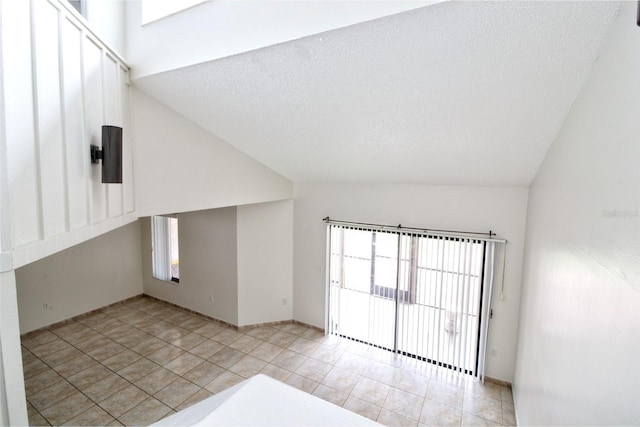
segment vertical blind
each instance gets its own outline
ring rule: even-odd
[[[169,218],[161,216],[152,216],[152,267],[154,277],[161,280],[170,281],[172,277],[171,266],[171,252],[170,227]]]
[[[506,241],[496,239],[380,226],[358,225],[328,220],[327,238],[328,268],[326,329],[328,333],[352,339],[464,373],[484,380],[484,369],[497,245]]]

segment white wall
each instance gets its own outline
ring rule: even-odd
[[[640,142],[640,29],[635,25],[636,2],[628,2],[623,5],[608,42],[594,66],[589,80],[574,104],[560,133],[548,153],[530,190],[518,352],[514,391],[517,417],[520,425],[639,425],[640,421],[640,296]]]
[[[151,226],[148,218],[142,219],[144,293],[232,324],[238,325],[238,304],[237,281],[238,273],[237,260],[236,207],[223,208],[178,214],[179,255],[180,259],[180,284],[155,279],[152,275]]]
[[[506,187],[502,188],[400,185],[346,185],[296,184],[294,200],[294,319],[320,327],[324,325],[326,226],[321,219],[327,216],[343,220],[443,229],[486,232],[491,230],[508,241],[507,247],[505,275],[505,301],[499,301],[499,290],[494,292],[493,304],[494,316],[490,326],[488,348],[495,351],[497,355],[488,355],[486,376],[511,382],[513,376],[518,318],[527,191],[526,187]]]
[[[153,279],[152,271],[151,226],[148,218],[142,219],[144,290],[145,293],[235,325],[241,326],[292,319],[293,202],[289,200],[183,213],[177,214],[180,258],[180,284]],[[287,298],[287,304],[282,303],[283,298]]]
[[[87,3],[88,13],[87,19],[93,31],[107,44],[117,52],[120,56],[124,57],[126,50],[126,43],[125,30],[126,26],[125,7],[126,2],[121,0],[89,0]]]
[[[200,210],[285,199],[292,197],[292,183],[266,167],[139,90],[134,90],[134,108],[136,152],[136,201],[139,215],[143,216]]]
[[[32,263],[16,269],[18,304],[20,315],[20,332],[25,333],[143,293],[142,279],[140,227],[139,222],[135,222]],[[46,309],[42,304],[48,304]]]
[[[318,1],[293,2],[289,1],[240,2],[234,1],[208,1],[176,14],[142,26],[141,1],[126,1],[127,58],[131,60],[135,78],[216,59],[276,44],[295,39],[431,4],[438,1],[382,1],[372,2],[334,1],[330,2]]]
[[[293,200],[240,206],[237,209],[238,290],[238,326],[292,319],[293,295],[292,283],[293,277]]]
[[[11,2],[11,11],[3,15],[3,67],[5,84],[6,122],[9,193],[14,266],[21,266],[135,220],[135,207],[133,189],[132,143],[129,116],[128,66],[95,37],[73,13],[56,1]],[[107,185],[100,183],[100,165],[91,165],[89,159],[89,144],[101,145],[101,127],[105,123],[124,127],[123,185]]]

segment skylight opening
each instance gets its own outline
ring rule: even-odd
[[[177,13],[207,1],[208,0],[182,0],[178,1],[174,0],[141,0],[142,7],[142,25],[147,24]]]

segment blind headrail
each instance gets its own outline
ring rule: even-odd
[[[494,238],[495,234],[490,230],[488,233],[463,231],[445,230],[422,228],[408,227],[404,227],[400,224],[396,225],[392,225],[369,223],[355,222],[332,219],[328,216],[322,219],[327,224],[358,228],[358,227],[377,231],[392,232],[401,232],[419,235],[432,236],[455,237],[491,242],[502,243],[507,243],[507,240]]]

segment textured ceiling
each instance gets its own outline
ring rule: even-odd
[[[135,84],[167,105],[294,182],[370,182],[469,185],[529,185],[587,77],[619,8],[620,2],[447,2],[226,58],[141,78]]]

